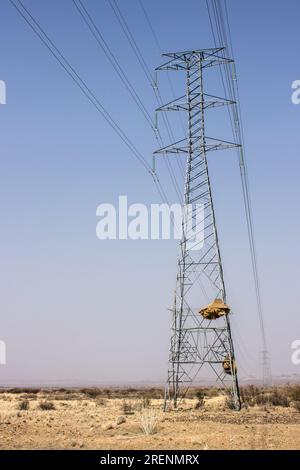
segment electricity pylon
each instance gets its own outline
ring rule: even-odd
[[[216,384],[223,388],[229,388],[234,408],[240,410],[240,399],[236,364],[230,324],[230,310],[226,303],[226,294],[218,236],[207,156],[211,152],[236,147],[235,143],[208,137],[205,132],[206,114],[211,108],[235,104],[232,101],[207,94],[204,89],[204,75],[207,69],[232,61],[224,57],[223,48],[206,49],[162,54],[169,60],[155,70],[172,70],[185,72],[187,94],[161,107],[156,111],[185,111],[187,115],[187,137],[156,151],[155,154],[184,154],[186,158],[186,166],[182,226],[182,236],[179,247],[177,274],[172,319],[170,352],[167,382],[165,397],[165,407],[171,400],[175,408],[191,385],[206,368],[212,376]],[[199,210],[203,212],[201,222],[197,221]],[[206,311],[205,307],[206,303],[214,303]]]
[[[271,386],[272,384],[272,375],[270,361],[269,354],[267,349],[265,349],[261,351],[261,357],[262,377],[262,384],[264,387]]]

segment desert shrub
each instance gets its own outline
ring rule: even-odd
[[[206,396],[210,398],[216,397],[219,396],[220,392],[220,390],[218,388],[214,387],[210,387],[204,391],[205,395]]]
[[[48,411],[53,410],[55,410],[55,406],[53,402],[49,401],[48,401],[44,400],[46,401],[41,401],[39,404],[39,409],[42,410]]]
[[[78,398],[78,396],[77,395],[73,393],[74,394],[63,392],[57,392],[53,394],[49,397],[49,399],[63,401],[74,400]]]
[[[25,393],[23,398],[26,399],[36,400],[37,399],[37,395],[34,393],[27,393],[26,395]]]
[[[241,399],[243,403],[249,406],[253,406],[259,404],[259,398],[261,395],[261,389],[258,387],[253,385],[249,385],[241,388]]]
[[[90,398],[95,398],[102,394],[102,393],[101,389],[97,388],[84,388],[86,389],[81,389],[82,394],[83,393]]]
[[[202,408],[204,404],[204,401],[201,401],[197,400],[197,401],[194,408],[197,409]]]
[[[288,407],[289,405],[289,400],[285,393],[280,390],[276,388],[275,388],[268,391],[263,391],[258,395],[257,400],[257,404],[260,405],[271,405],[277,407],[275,406]]]
[[[300,385],[294,385],[296,386],[289,387],[289,395],[292,400],[297,402],[298,400],[300,403]]]
[[[125,415],[134,414],[134,410],[131,402],[128,402],[128,401],[124,399],[122,402],[121,409],[122,411]]]
[[[150,400],[149,396],[143,396],[141,401],[142,403],[142,407],[143,409],[148,408],[151,406],[151,398]]]
[[[204,390],[200,390],[202,389],[198,390],[197,390],[195,394],[196,398],[200,401],[204,399],[205,395],[205,394]]]
[[[1,394],[0,400],[3,401],[11,401],[13,398],[9,395],[3,394],[2,396]]]
[[[29,409],[29,401],[28,399],[25,399],[21,400],[18,404],[18,409],[24,411]]]
[[[149,389],[142,391],[143,395],[143,397],[146,397],[150,399],[162,399],[164,396],[164,391],[163,389],[153,388],[149,388]]]
[[[196,406],[195,404],[195,409],[197,409],[201,408],[204,404],[205,392],[202,390],[197,390],[195,394],[195,395],[197,399]]]
[[[140,390],[136,388],[131,387],[129,388],[120,389],[119,392],[126,396],[136,396],[140,394]]]
[[[269,406],[267,405],[277,406],[288,407],[290,402],[287,392],[285,388],[273,387],[269,389],[265,389],[252,385],[241,388],[241,395],[242,401],[245,405],[252,406],[258,405],[261,406]]]
[[[162,388],[122,388],[117,388],[84,388],[80,389],[80,392],[85,395],[91,396],[100,395],[106,398],[135,399],[141,399],[144,395],[152,399],[162,399],[164,395],[164,392]]]
[[[38,388],[12,388],[5,391],[8,393],[17,394],[21,394],[26,393],[26,394],[30,393],[32,394],[36,394],[42,391]]]
[[[220,392],[220,390],[216,387],[202,387],[200,388],[195,388],[190,390],[187,394],[187,398],[198,398],[198,395],[204,394],[204,396],[210,398],[214,397],[219,396]]]
[[[300,401],[295,401],[294,403],[294,407],[299,413],[300,411]]]
[[[97,397],[96,402],[97,405],[100,406],[107,406],[107,401],[106,399],[101,397]]]
[[[287,396],[281,391],[277,389],[273,389],[275,390],[272,390],[269,396],[269,403],[274,406],[289,407],[289,400]]]
[[[226,399],[226,407],[231,410],[235,410],[236,408],[235,409],[235,404],[234,400],[232,396],[227,396]]]
[[[153,411],[154,410],[147,409],[142,412],[140,416],[140,420],[139,421],[140,427],[144,433],[144,434],[149,435],[155,434],[157,431],[158,418],[157,417]]]
[[[81,390],[75,389],[65,388],[61,387],[63,388],[59,388],[54,391],[57,393],[65,394],[69,395],[67,394],[73,395],[79,392]]]
[[[143,397],[134,402],[133,409],[136,411],[140,412],[144,409],[147,409],[151,407],[151,399],[147,396],[143,396]]]
[[[138,401],[135,401],[133,405],[133,409],[134,411],[141,412],[142,410],[142,401],[140,400],[136,400]]]
[[[134,388],[130,388],[124,389],[125,388],[122,389],[114,390],[112,394],[117,395],[124,397],[135,399],[142,399],[143,397],[147,397],[150,399],[159,399],[163,398],[164,394],[164,392],[162,388],[138,388],[140,389]]]

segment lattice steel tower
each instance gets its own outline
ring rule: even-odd
[[[223,272],[207,157],[208,153],[238,146],[234,143],[209,137],[205,133],[206,113],[208,109],[220,106],[233,105],[233,101],[210,95],[204,91],[204,74],[209,68],[233,61],[224,57],[223,47],[163,54],[169,60],[156,69],[184,71],[186,79],[186,94],[175,100],[159,108],[158,111],[186,111],[188,119],[187,137],[166,147],[157,150],[154,154],[186,154],[186,166],[184,196],[184,214],[182,224],[182,237],[179,248],[177,275],[172,318],[170,351],[165,403],[172,401],[175,407],[191,385],[205,369],[213,378],[213,383],[229,388],[235,409],[240,409],[240,399],[234,350],[230,325],[230,310],[226,303],[226,293]],[[201,224],[197,215],[202,211]]]

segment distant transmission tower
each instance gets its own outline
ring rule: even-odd
[[[261,358],[262,378],[262,384],[264,387],[271,386],[272,384],[272,375],[270,361],[269,354],[267,349],[265,349],[261,351]]]
[[[182,225],[182,237],[179,248],[177,275],[173,309],[172,314],[171,340],[167,383],[165,397],[165,408],[171,401],[175,407],[201,372],[202,378],[211,380],[220,387],[229,389],[235,409],[240,410],[240,399],[236,364],[230,324],[230,309],[226,302],[226,294],[213,201],[207,154],[214,151],[237,147],[235,143],[208,137],[205,132],[206,114],[209,109],[234,104],[232,101],[207,94],[204,89],[204,75],[207,69],[233,61],[223,57],[223,47],[163,54],[169,60],[156,70],[167,70],[184,71],[186,79],[186,95],[160,107],[157,111],[186,111],[188,119],[187,137],[166,147],[157,150],[154,154],[186,154],[186,167],[184,197],[184,213]],[[196,226],[196,214],[201,206],[204,211],[202,222]],[[202,234],[202,243],[195,242],[195,233]],[[205,369],[207,375],[202,375]],[[192,206],[191,210],[186,209]]]

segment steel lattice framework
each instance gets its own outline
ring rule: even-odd
[[[204,74],[206,69],[232,61],[224,57],[222,48],[207,49],[163,54],[170,59],[156,70],[184,71],[186,78],[186,95],[158,108],[158,111],[186,111],[188,119],[188,137],[158,150],[154,154],[186,154],[186,167],[184,197],[184,214],[182,224],[182,237],[179,247],[178,264],[172,319],[170,351],[165,403],[172,400],[175,407],[202,370],[208,368],[216,383],[221,387],[229,387],[235,409],[240,409],[240,398],[229,314],[215,320],[203,319],[198,310],[216,298],[226,302],[226,294],[215,215],[207,156],[209,152],[236,147],[235,143],[208,137],[205,132],[205,117],[208,109],[233,104],[233,101],[210,95],[204,92]],[[202,224],[197,224],[197,212],[201,206],[203,210]],[[225,358],[230,363],[230,372],[226,373],[222,365]],[[197,231],[202,232],[202,242],[194,242]],[[186,209],[192,207],[191,211]]]

